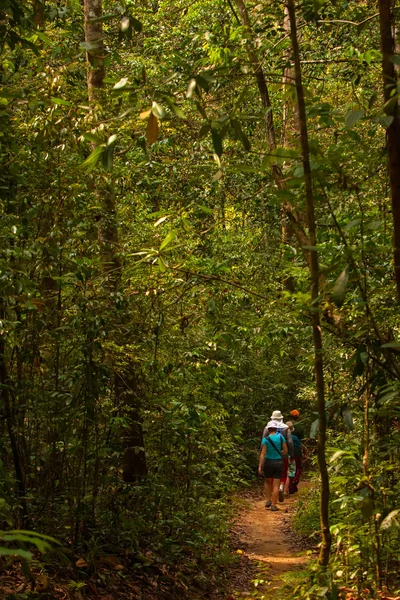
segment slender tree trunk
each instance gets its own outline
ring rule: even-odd
[[[17,488],[22,510],[22,524],[26,524],[26,520],[28,512],[27,509],[25,487],[25,480],[23,466],[23,462],[17,440],[16,424],[10,398],[10,381],[7,370],[6,361],[4,332],[0,332],[0,399],[3,403],[9,437],[15,472]],[[0,321],[4,322],[5,318],[5,308],[3,299],[0,297]]]
[[[329,479],[326,462],[326,420],[323,363],[323,350],[318,301],[319,291],[319,274],[318,255],[316,251],[310,251],[311,298],[312,302],[311,307],[311,315],[314,344],[314,365],[317,393],[317,399],[319,423],[318,448],[318,460],[321,477],[321,494],[320,515],[322,539],[319,561],[321,565],[327,566],[329,561],[331,544],[331,536],[329,524]],[[306,206],[310,245],[316,247],[316,226],[310,162],[306,114],[298,42],[294,0],[288,0],[288,7],[290,22],[291,37],[295,67],[295,75],[299,114],[301,143],[303,156],[303,163],[305,183]]]
[[[87,51],[87,59],[88,65],[87,76],[88,96],[90,102],[97,102],[99,95],[99,90],[103,87],[105,74],[104,57],[103,24],[99,20],[103,15],[102,0],[84,0],[85,39]]]
[[[115,394],[117,403],[126,416],[129,426],[122,436],[124,449],[123,468],[123,479],[128,482],[135,481],[147,473],[142,426],[139,408],[140,404],[137,397],[136,388],[132,392],[132,387],[116,365],[114,371]],[[105,287],[111,292],[115,293],[120,285],[121,275],[121,263],[118,253],[118,229],[116,223],[116,211],[114,191],[109,183],[99,177],[95,184],[95,192],[99,198],[102,209],[99,224],[99,239],[103,266],[106,277]],[[105,74],[105,51],[103,37],[103,28],[101,19],[103,15],[102,0],[84,0],[85,36],[87,47],[87,58],[88,66],[87,77],[88,95],[89,101],[93,104],[100,103]]]
[[[400,122],[399,107],[396,94],[392,95],[396,91],[397,77],[394,63],[389,59],[395,52],[395,40],[393,34],[395,19],[391,0],[379,0],[380,28],[382,59],[383,88],[386,114],[394,118],[387,131],[388,169],[390,182],[394,235],[394,267],[398,301],[400,302]]]
[[[263,70],[258,57],[253,37],[252,27],[246,6],[243,0],[234,0],[240,14],[241,23],[246,30],[248,37],[248,56],[254,72],[264,113],[265,132],[270,151],[275,150],[277,146],[276,141],[275,127],[273,119],[272,106],[270,99],[268,87]],[[289,201],[284,201],[283,209],[295,234],[298,243],[302,250],[306,262],[310,267],[310,252],[303,247],[311,245],[304,228],[303,221],[295,208],[291,205]],[[272,166],[272,174],[275,182],[279,189],[286,189],[286,185],[282,171],[279,165],[275,163]]]

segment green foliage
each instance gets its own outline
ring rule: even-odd
[[[189,556],[193,563],[211,568],[214,560],[227,560],[227,496],[253,479],[260,434],[272,410],[299,408],[311,438],[317,437],[312,341],[309,324],[310,309],[320,310],[323,329],[335,555],[329,579],[302,586],[302,595],[334,595],[333,584],[376,586],[377,540],[386,581],[395,589],[398,583],[395,565],[399,552],[398,499],[400,335],[392,265],[392,226],[386,177],[386,128],[392,123],[382,99],[378,29],[368,4],[306,3],[300,7],[301,40],[318,239],[315,248],[321,265],[321,298],[311,308],[306,247],[291,234],[286,209],[291,205],[305,234],[304,171],[292,114],[296,96],[291,85],[282,84],[282,72],[291,57],[282,4],[247,4],[256,42],[270,89],[277,148],[269,148],[264,129],[271,110],[262,105],[248,52],[249,36],[225,2],[174,3],[164,0],[133,7],[128,2],[106,3],[102,17],[105,78],[94,103],[88,103],[86,51],[82,5],[73,1],[62,7],[47,1],[43,14],[33,12],[32,4],[4,1],[1,8],[0,179],[0,365],[1,369],[0,510],[1,528],[16,527],[21,517],[34,519],[35,527],[69,543],[95,566],[98,555],[119,546],[141,557],[147,550],[172,563]],[[318,497],[303,497],[296,524],[304,535],[318,531]],[[281,168],[286,189],[277,189],[274,169]],[[32,535],[25,543],[46,544],[46,538]],[[369,449],[369,473],[362,461]],[[369,401],[367,437],[364,416]],[[138,557],[134,569],[146,568]]]

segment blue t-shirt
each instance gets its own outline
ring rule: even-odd
[[[283,444],[285,441],[281,434],[277,433],[263,438],[262,445],[265,445],[267,450],[265,458],[273,460],[281,460],[282,458],[280,451],[282,450]],[[274,447],[268,440],[272,440],[277,449],[277,451]]]

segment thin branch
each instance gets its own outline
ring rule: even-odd
[[[379,16],[379,11],[360,22],[355,22],[348,20],[332,19],[334,20],[318,20],[317,23],[331,24],[340,23],[353,25],[358,27],[371,20],[378,16]]]

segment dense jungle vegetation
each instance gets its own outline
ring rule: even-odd
[[[165,575],[183,563],[192,576],[173,575],[182,593],[203,589],[212,574],[230,561],[229,522],[231,493],[255,481],[260,435],[272,410],[299,409],[316,448],[317,491],[303,501],[296,521],[303,534],[321,536],[321,550],[295,592],[305,598],[338,598],[340,585],[354,590],[355,597],[374,597],[382,588],[399,595],[400,521],[400,408],[400,223],[399,8],[388,0],[288,0],[287,4],[273,0],[112,0],[0,0],[0,158],[0,512],[3,568],[18,555],[28,573],[32,547],[53,546],[53,562],[72,564],[77,591],[104,555],[121,553],[138,575],[157,564]]]

